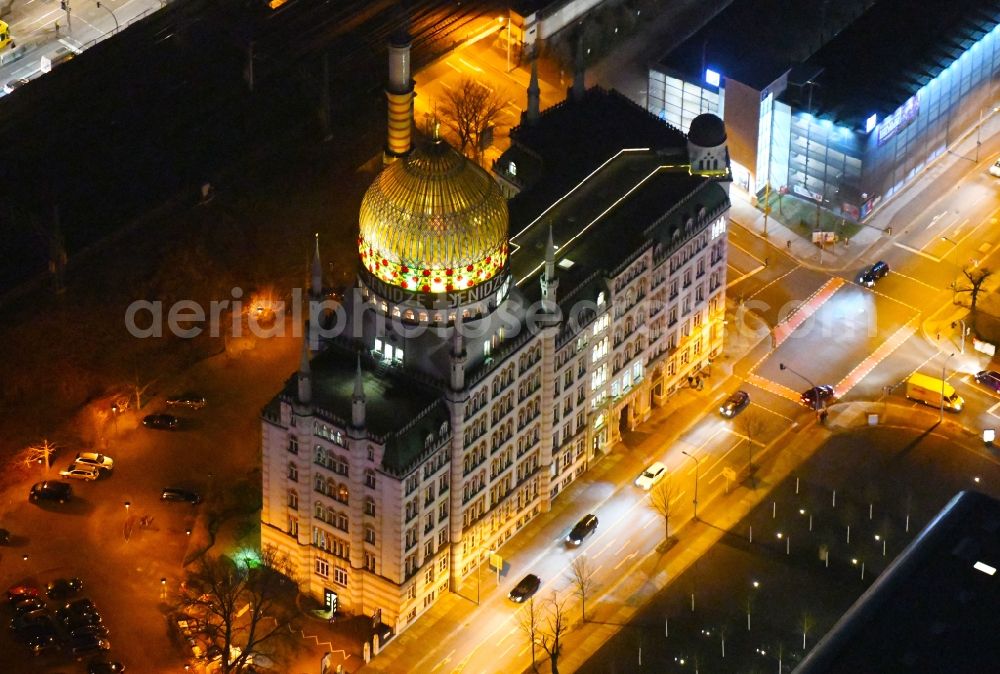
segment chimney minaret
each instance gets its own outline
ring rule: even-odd
[[[388,104],[388,119],[387,142],[383,160],[387,164],[408,154],[411,148],[413,112],[414,82],[411,77],[411,61],[410,50],[412,42],[410,36],[405,31],[394,35],[390,38],[389,49],[389,77],[386,92]]]

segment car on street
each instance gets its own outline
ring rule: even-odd
[[[995,392],[1000,393],[1000,372],[985,370],[983,371],[979,371],[975,376],[975,381]]]
[[[859,274],[858,281],[860,284],[870,288],[874,286],[875,282],[880,279],[885,277],[890,271],[887,263],[881,260],[866,268]]]
[[[22,584],[10,586],[7,591],[8,602],[15,603],[31,598],[41,598],[41,592],[39,588],[32,585]]]
[[[63,504],[72,498],[72,488],[69,483],[53,481],[45,481],[34,484],[30,490],[29,499],[33,502],[40,500],[53,500]]]
[[[166,401],[167,406],[174,407],[186,407],[192,409],[202,409],[207,405],[207,401],[204,396],[194,393],[186,393],[181,395],[168,397]]]
[[[71,637],[67,643],[67,647],[69,651],[74,657],[81,658],[88,655],[110,650],[111,646],[109,641],[95,635],[89,634],[85,634],[78,637]]]
[[[750,397],[748,393],[740,389],[727,398],[720,407],[719,411],[722,416],[728,418],[733,418],[750,404]]]
[[[15,639],[26,646],[36,655],[59,646],[59,635],[50,617],[40,620],[19,630],[14,633]]]
[[[95,660],[88,663],[87,674],[120,674],[126,671],[125,665],[122,662],[102,660]]]
[[[509,599],[517,603],[521,603],[527,600],[537,592],[540,586],[540,578],[533,574],[528,574],[518,582],[518,583],[509,593]]]
[[[35,624],[51,622],[51,615],[47,609],[43,608],[16,615],[12,619],[10,625],[10,629],[14,631],[18,631]]]
[[[72,463],[65,469],[60,471],[60,476],[63,477],[88,481],[96,480],[100,476],[101,472],[99,468],[92,464],[81,463],[83,464]]]
[[[88,464],[93,465],[100,469],[111,472],[114,467],[114,460],[109,456],[95,452],[81,452],[76,455],[75,463],[80,464]]]
[[[585,538],[596,530],[598,523],[598,518],[592,514],[587,514],[577,522],[566,538],[567,543],[574,546],[579,546]]]
[[[802,393],[800,398],[800,402],[808,407],[814,409],[818,406],[822,406],[828,401],[832,399],[834,395],[834,388],[830,385],[818,385]]]
[[[201,500],[200,495],[193,491],[179,488],[167,487],[162,490],[161,497],[161,501],[171,501],[186,502],[196,506]]]
[[[3,87],[5,93],[9,94],[24,85],[29,83],[29,80],[26,78],[16,78],[6,82]]]
[[[48,583],[46,593],[49,598],[54,599],[62,599],[78,592],[83,588],[83,583],[81,579],[75,578],[58,578]]]
[[[176,429],[179,425],[179,419],[173,415],[165,414],[152,414],[144,417],[142,423],[148,428],[163,430],[171,430]]]
[[[997,159],[995,163],[989,168],[989,173],[996,177],[1000,177],[1000,159]]]
[[[664,478],[667,472],[666,467],[662,462],[654,462],[639,475],[635,481],[635,485],[647,491]]]

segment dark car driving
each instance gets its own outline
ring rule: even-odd
[[[1000,394],[1000,372],[986,370],[984,371],[979,371],[975,376],[975,381]]]
[[[513,588],[509,594],[509,599],[517,603],[521,603],[527,600],[537,592],[540,586],[540,578],[533,574],[528,574]]]
[[[870,288],[874,285],[876,281],[886,276],[889,272],[889,265],[884,261],[879,261],[862,271],[858,278],[858,282],[863,285]]]
[[[592,514],[588,514],[578,521],[566,538],[567,543],[574,546],[579,546],[586,537],[596,530],[598,523],[598,518]]]
[[[179,425],[179,419],[173,415],[165,414],[152,414],[144,417],[142,422],[144,426],[155,429],[164,430],[171,430],[176,429]]]
[[[29,499],[34,502],[40,500],[53,500],[63,504],[72,498],[72,487],[68,483],[52,481],[45,481],[34,484],[30,491]]]
[[[720,407],[719,411],[721,415],[727,418],[731,418],[735,416],[749,405],[750,401],[750,395],[746,392],[741,390],[736,392],[727,398]]]
[[[819,385],[802,393],[800,399],[801,403],[813,409],[823,404],[834,397],[834,388],[830,385]]]

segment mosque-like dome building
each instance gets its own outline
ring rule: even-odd
[[[379,174],[364,196],[359,215],[359,252],[363,268],[374,277],[392,286],[418,293],[447,293],[465,290],[498,276],[506,267],[508,256],[508,216],[506,202],[497,184],[486,171],[464,157],[443,140],[437,138],[416,148],[410,154],[392,163]]]

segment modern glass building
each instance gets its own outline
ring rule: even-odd
[[[769,187],[809,199],[853,221],[868,218],[883,200],[897,192],[924,167],[992,113],[996,102],[996,75],[1000,67],[998,44],[1000,0],[926,0],[916,3],[905,0],[879,0],[867,7],[858,2],[857,15],[842,14],[843,30],[835,32],[836,21],[825,23],[831,34],[804,34],[818,49],[801,48],[798,60],[791,49],[758,44],[763,39],[786,39],[815,8],[804,2],[797,14],[766,14],[773,4],[764,0],[739,0],[650,68],[647,108],[675,125],[705,110],[724,117],[729,135],[734,182],[758,197]],[[738,27],[765,23],[777,22],[770,35],[748,34]]]

